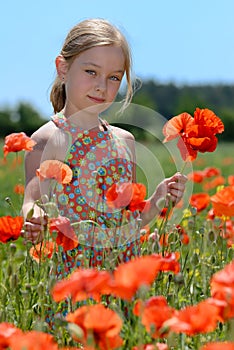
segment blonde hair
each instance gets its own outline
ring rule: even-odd
[[[123,105],[122,110],[126,108],[132,100],[133,92],[131,74],[132,61],[130,48],[126,39],[119,29],[106,20],[100,19],[88,19],[79,23],[71,29],[66,38],[60,53],[70,65],[76,56],[89,49],[98,46],[111,45],[120,46],[123,51],[125,59],[125,72],[127,84],[127,89]],[[66,97],[65,86],[58,76],[57,76],[53,84],[50,95],[50,100],[56,113],[62,110],[66,101]]]

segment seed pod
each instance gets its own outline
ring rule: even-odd
[[[193,265],[197,265],[199,262],[199,258],[197,253],[194,253],[192,257],[191,261]]]
[[[34,213],[34,207],[32,207],[28,212],[26,218],[26,220],[30,220],[32,217]]]

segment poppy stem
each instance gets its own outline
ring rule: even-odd
[[[167,210],[164,218],[163,218],[158,231],[160,238],[162,234],[163,236],[163,242],[165,239],[165,233],[166,235],[165,229],[168,222],[169,217],[171,210],[173,206],[173,205],[170,199],[169,199],[167,207]],[[164,255],[164,250],[165,246],[163,243],[162,252],[163,257]]]
[[[185,161],[182,166],[181,170],[180,171],[180,172],[182,175],[184,171],[187,164],[187,162]]]

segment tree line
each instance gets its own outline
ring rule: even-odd
[[[217,84],[215,85],[183,85],[179,86],[173,83],[165,84],[160,83],[154,80],[142,81],[141,87],[135,92],[132,103],[147,107],[159,113],[164,117],[168,119],[183,112],[189,112],[192,116],[196,107],[203,108],[208,108],[214,111],[223,121],[225,128],[225,132],[218,137],[226,141],[233,141],[234,119],[234,85]],[[0,109],[0,118],[1,122],[0,135],[0,139],[11,133],[24,131],[27,135],[31,135],[36,129],[46,122],[46,118],[38,113],[36,109],[29,103],[21,102],[15,108]],[[129,127],[125,124],[122,126],[137,134],[136,128],[129,123]],[[139,133],[141,138],[145,137],[144,132]],[[120,100],[124,97],[120,94],[117,99]]]

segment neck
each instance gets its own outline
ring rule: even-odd
[[[73,124],[78,127],[88,130],[98,127],[100,125],[99,116],[97,113],[93,113],[86,110],[87,111],[80,111],[73,113],[69,113],[69,111],[65,108],[63,112],[64,116]]]

